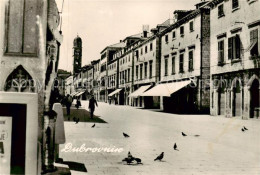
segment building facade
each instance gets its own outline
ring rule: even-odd
[[[211,47],[211,53],[210,57],[211,67],[211,76],[213,84],[211,90],[211,115],[217,116],[218,115],[224,115],[227,117],[241,117],[245,119],[258,117],[259,105],[259,61],[260,43],[259,45],[260,37],[259,33],[260,27],[260,16],[259,12],[260,2],[252,0],[244,1],[240,0],[218,1],[213,0],[210,4],[211,10],[211,41],[210,39]]]

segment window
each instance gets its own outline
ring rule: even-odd
[[[136,66],[136,80],[138,80],[138,66]]]
[[[140,80],[144,79],[143,78],[143,64],[141,64],[140,67]]]
[[[128,70],[128,82],[130,82],[130,67]]]
[[[136,59],[138,62],[139,57],[139,53],[137,49],[135,52]]]
[[[168,43],[168,35],[165,35],[165,42]]]
[[[154,50],[153,49],[153,43],[150,43],[150,51]]]
[[[180,54],[179,67],[179,72],[182,73],[184,72],[184,54]]]
[[[218,42],[218,63],[221,64],[219,63],[224,63],[224,40],[222,40]]]
[[[149,64],[149,70],[150,74],[149,77],[152,78],[152,69],[153,61],[150,61]]]
[[[239,35],[236,35],[236,36],[229,38],[228,39],[228,59],[240,59],[240,49],[241,51],[240,44],[240,39]]]
[[[258,29],[256,29],[251,31],[250,32],[250,55],[253,56],[257,56],[259,55],[259,51],[258,46],[259,45],[258,38]]]
[[[192,20],[189,24],[190,30],[190,32],[193,32],[194,30],[193,22]]]
[[[18,1],[14,0],[10,0],[9,3],[8,12],[6,16],[6,21],[7,21],[6,25],[6,29],[5,34],[6,32],[5,47],[5,54],[20,55],[29,55],[36,56],[37,52],[37,33],[36,20],[37,12],[38,0],[30,1],[32,0],[20,0]]]
[[[168,60],[169,56],[165,56],[165,76],[169,75],[168,74]]]
[[[143,48],[141,48],[141,56],[143,53]]]
[[[180,34],[183,38],[184,34],[184,26],[181,26],[180,29]]]
[[[222,4],[218,6],[218,17],[220,17],[224,16],[224,5]]]
[[[172,56],[172,75],[175,74],[175,56]]]
[[[189,70],[190,72],[193,71],[193,50],[189,51]]]
[[[176,37],[176,35],[175,31],[173,31],[172,36],[173,39],[177,38]]]
[[[235,9],[239,7],[239,3],[238,0],[232,0],[232,9]]]
[[[147,67],[148,63],[146,61],[145,64],[145,68],[144,72],[145,70],[144,75],[145,73],[144,77],[147,78]]]
[[[147,53],[147,49],[148,50],[146,45],[145,48],[145,53]]]

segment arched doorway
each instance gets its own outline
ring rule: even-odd
[[[250,118],[253,118],[254,116],[255,107],[256,108],[260,107],[259,106],[259,81],[256,79],[254,79],[254,81],[252,83],[250,91],[250,97],[251,95],[250,104]]]
[[[241,85],[239,80],[236,80],[234,85],[233,86],[233,93],[232,108],[232,116],[241,116],[242,114],[242,102],[241,93],[242,93],[241,89]]]

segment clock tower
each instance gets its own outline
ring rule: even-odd
[[[73,55],[74,59],[73,68],[73,75],[74,75],[80,72],[81,68],[82,60],[82,39],[78,36],[74,39],[73,48],[74,51]]]

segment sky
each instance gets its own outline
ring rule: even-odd
[[[61,27],[63,35],[63,40],[60,51],[60,56],[59,69],[62,69],[72,71],[73,65],[73,39],[78,36],[81,37],[83,50],[82,55],[82,66],[89,64],[92,60],[96,60],[100,58],[100,53],[105,47],[116,43],[128,36],[142,32],[142,25],[149,25],[149,29],[156,27],[156,25],[162,23],[173,16],[173,10],[186,10],[195,9],[195,4],[200,2],[201,0],[56,0],[60,12],[62,9],[62,23]],[[64,1],[63,8],[62,7],[62,2]]]

